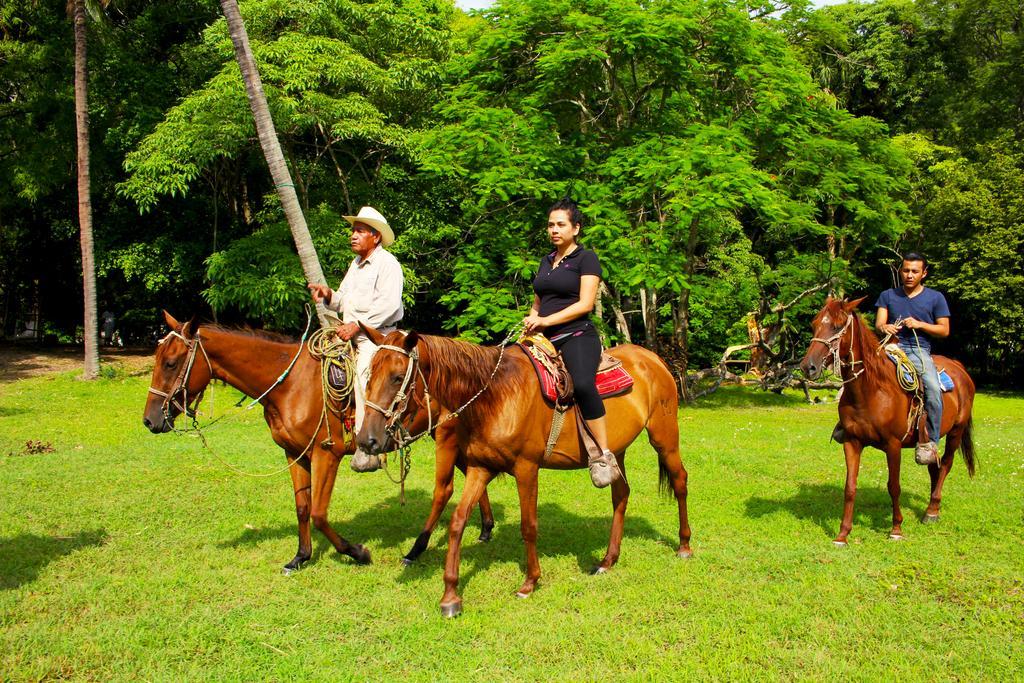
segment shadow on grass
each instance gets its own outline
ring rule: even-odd
[[[29,412],[28,410],[21,408],[17,408],[6,406],[0,406],[0,417],[8,417],[17,415],[21,415]]]
[[[350,518],[343,507],[346,502],[335,493],[329,517],[332,528],[349,542],[367,545],[372,550],[398,548],[408,550],[423,527],[430,512],[432,496],[428,490],[406,489],[406,504],[402,507],[397,494],[384,499]],[[254,545],[270,540],[291,537],[297,538],[297,523],[246,530],[234,538],[217,543],[219,548],[234,548],[246,545]],[[329,541],[310,524],[314,550],[312,560],[317,561],[325,554],[334,554],[339,561],[348,562],[352,560],[335,553]],[[447,524],[458,497],[454,495],[434,530],[433,538],[440,538],[446,534]],[[475,510],[466,529],[466,538],[476,538],[480,528],[480,514]],[[505,518],[505,505],[491,502],[496,528],[503,525]]]
[[[0,590],[11,590],[33,581],[48,564],[81,548],[102,545],[109,537],[105,530],[79,531],[71,536],[42,536],[35,534],[22,534],[9,538],[0,538]]]
[[[585,516],[576,514],[555,503],[540,503],[538,507],[538,533],[537,550],[542,564],[545,557],[573,555],[580,570],[585,573],[592,572],[604,556],[609,538],[612,516],[610,508],[607,515]],[[479,573],[487,571],[494,563],[517,562],[525,572],[525,548],[520,531],[518,508],[506,524],[501,524],[499,514],[495,509],[496,526],[493,539],[485,544],[477,542],[477,517],[466,527],[462,541],[460,572],[460,592]],[[397,580],[403,583],[416,581],[425,578],[441,577],[447,550],[447,523],[450,517],[445,515],[434,534],[431,545],[416,562],[401,573]],[[644,518],[627,514],[623,537],[624,553],[630,552],[629,539],[649,539],[665,546],[664,553],[666,558],[672,558],[678,542],[677,538],[663,535]],[[675,500],[665,501],[675,509]]]
[[[844,494],[842,484],[831,485],[821,484],[800,484],[797,492],[789,498],[776,500],[753,496],[746,501],[746,517],[759,518],[781,511],[786,512],[797,518],[813,521],[831,538],[838,533],[842,514]],[[863,526],[880,531],[889,531],[892,523],[892,510],[890,497],[886,488],[858,486],[854,510],[854,527]],[[905,491],[901,492],[900,500],[905,525],[912,514],[921,517],[928,501],[923,496]]]
[[[804,407],[808,405],[802,392],[797,390],[788,390],[780,394],[749,387],[722,387],[712,393],[684,406],[683,410],[701,410],[731,408],[784,407]]]
[[[348,519],[343,512],[332,515],[332,527],[349,542],[366,544],[372,551],[399,548],[403,554],[411,548],[430,511],[431,494],[424,490],[406,490],[406,506],[401,506],[397,495],[391,496]],[[573,554],[581,571],[591,572],[604,556],[610,532],[612,514],[590,516],[578,515],[555,503],[541,503],[538,507],[539,538],[538,553],[541,558]],[[461,585],[496,562],[525,562],[525,552],[520,531],[518,505],[508,512],[504,504],[491,502],[495,520],[493,539],[485,545],[476,541],[481,527],[479,511],[474,510],[463,536]],[[410,581],[441,574],[447,547],[447,528],[458,497],[454,495],[433,532],[430,545],[416,563],[401,574],[399,581]],[[279,525],[272,527],[249,530],[217,545],[223,549],[258,544],[264,541],[297,536],[297,525]],[[646,519],[626,514],[624,544],[631,538],[650,539],[664,545],[666,557],[672,557],[679,539],[658,532]],[[313,528],[313,562],[322,561],[326,556],[344,564],[351,563],[350,559],[335,552],[329,541]],[[673,497],[662,501],[675,517],[676,503]],[[292,558],[281,557],[282,564]]]

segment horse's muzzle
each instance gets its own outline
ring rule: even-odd
[[[805,378],[812,381],[818,379],[822,370],[822,366],[811,359],[805,358],[799,366]]]
[[[171,431],[173,427],[173,423],[162,417],[156,422],[152,421],[149,417],[143,417],[143,425],[152,432],[156,434],[165,433]]]

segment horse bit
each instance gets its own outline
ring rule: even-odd
[[[841,329],[830,337],[826,339],[815,337],[812,338],[811,342],[819,342],[825,344],[833,360],[833,373],[841,377],[843,362],[840,357],[840,350],[841,340],[843,336],[850,328],[853,322],[853,314],[848,314],[847,321]],[[855,359],[853,353],[853,339],[851,334],[848,366],[852,368],[857,364],[863,364],[863,362]],[[854,380],[865,371],[863,367],[855,372],[849,379],[842,380],[842,384],[846,384]]]

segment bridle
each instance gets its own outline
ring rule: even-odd
[[[853,322],[854,313],[849,313],[846,322],[840,330],[827,339],[813,337],[811,343],[817,342],[825,344],[828,350],[828,354],[832,356],[833,373],[841,378],[843,365],[852,368],[858,364],[862,365],[863,361],[855,359],[853,349],[854,344],[853,335],[851,335],[848,351],[849,361],[842,361],[840,347],[842,338],[851,327]],[[865,371],[863,367],[854,372],[850,378],[841,381],[844,385],[854,380]]]
[[[158,346],[163,344],[172,338],[178,338],[185,344],[188,354],[185,362],[180,369],[170,392],[164,392],[152,386],[148,387],[150,393],[164,398],[161,409],[166,423],[173,427],[173,417],[171,413],[171,406],[196,421],[196,410],[203,396],[205,390],[201,390],[190,401],[188,393],[188,386],[192,369],[200,349],[210,371],[211,379],[213,375],[212,364],[202,343],[198,330],[191,340],[173,330],[158,342]],[[181,394],[181,401],[176,399]]]
[[[386,409],[366,399],[365,405],[381,413],[385,420],[385,434],[394,441],[399,448],[403,448],[435,429],[430,403],[429,386],[419,364],[418,349],[414,347],[411,351],[394,345],[382,344],[376,348],[394,351],[409,358],[402,384],[392,400],[391,405]],[[416,375],[420,376],[424,389],[424,400],[428,416],[428,428],[413,437],[401,422],[401,416],[407,411],[409,399],[412,395],[410,389]],[[509,341],[519,335],[523,328],[523,324],[517,324],[500,344],[500,350],[497,362],[484,386],[457,409],[446,414],[436,423],[437,427],[456,417],[482,394],[489,386],[502,362],[504,351]]]
[[[409,358],[402,383],[387,409],[367,399],[364,405],[381,413],[385,420],[385,433],[400,450],[434,429],[428,385],[419,363],[418,349],[414,348],[410,351],[394,345],[382,344],[377,347],[378,351],[383,349],[399,353]],[[417,374],[421,380],[424,388],[424,401],[428,417],[428,425],[426,429],[415,436],[411,435],[401,419],[407,410],[410,398],[414,395],[414,382]],[[444,419],[450,419],[451,413]]]

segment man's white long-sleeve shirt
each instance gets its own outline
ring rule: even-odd
[[[396,258],[382,247],[377,246],[365,260],[358,256],[354,258],[337,291],[332,292],[331,301],[326,308],[341,313],[343,322],[348,323],[363,322],[375,328],[385,330],[396,326],[404,314],[402,299],[404,280],[402,269]]]

